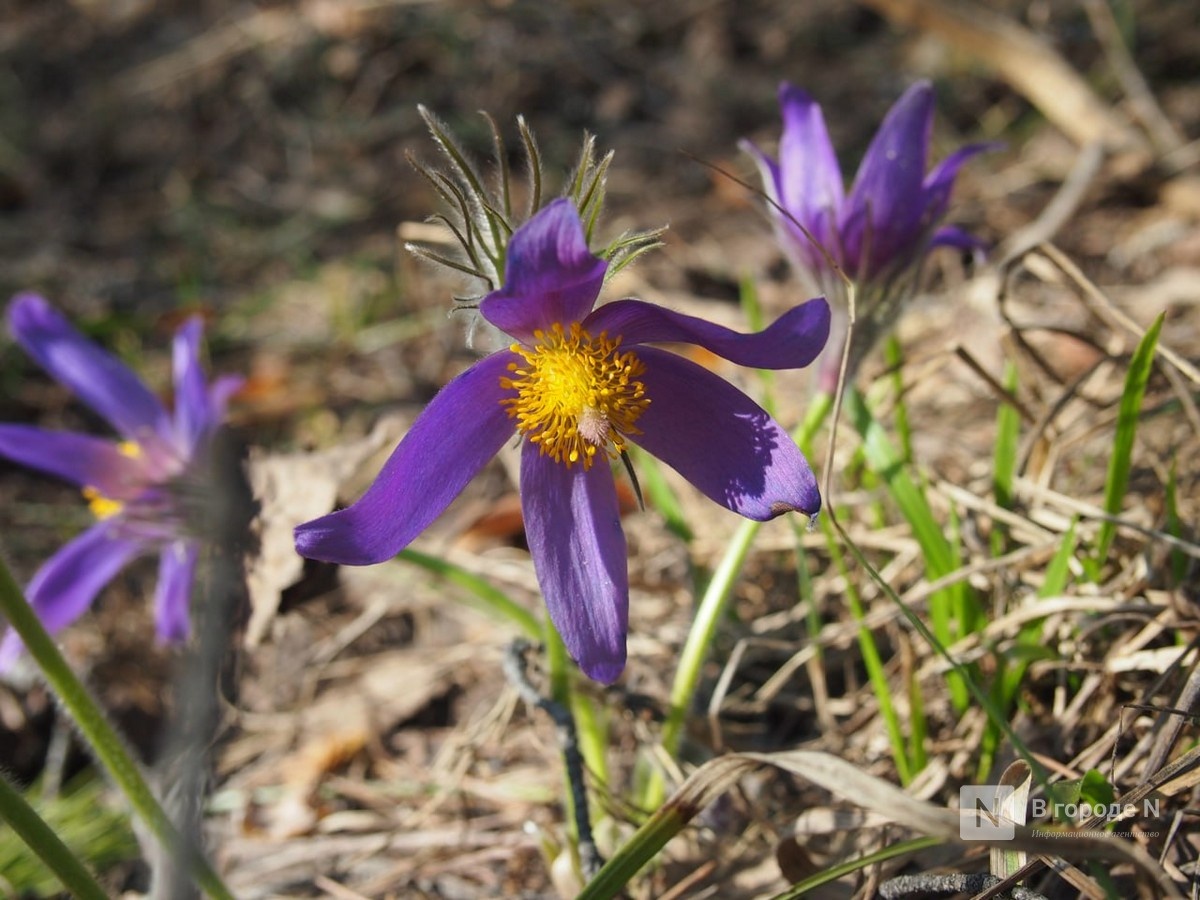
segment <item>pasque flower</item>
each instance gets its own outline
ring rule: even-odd
[[[242,381],[228,376],[207,384],[200,362],[201,321],[192,318],[175,334],[173,351],[175,399],[172,413],[125,364],[80,334],[39,295],[19,294],[8,308],[9,330],[29,355],[111,425],[120,437],[115,440],[18,424],[0,424],[0,456],[79,485],[97,521],[53,555],[36,573],[27,588],[27,598],[49,632],[58,632],[83,614],[103,587],[132,559],[155,552],[160,555],[155,607],[158,637],[169,642],[185,639],[189,629],[189,598],[202,539],[197,530],[206,493],[207,456],[213,435],[223,419],[227,400]],[[10,666],[21,650],[20,638],[11,630],[0,644],[0,668]]]
[[[806,91],[784,82],[778,92],[784,126],[777,161],[746,140],[741,144],[759,163],[766,192],[778,207],[770,210],[781,241],[808,290],[822,292],[836,301],[844,295],[843,284],[830,262],[835,263],[856,284],[858,321],[864,351],[893,321],[901,303],[915,288],[922,264],[931,249],[943,244],[969,250],[982,244],[958,228],[940,227],[957,174],[966,160],[992,146],[980,144],[963,147],[926,172],[935,101],[930,83],[922,81],[911,86],[890,109],[864,156],[848,194],[820,107]],[[845,328],[845,313],[835,301],[835,339],[830,346],[835,375]]]
[[[820,298],[793,309],[760,334],[743,334],[631,298],[594,308],[608,264],[588,251],[580,216],[568,199],[549,204],[514,233],[507,247],[504,285],[481,300],[481,316],[514,340],[510,347],[487,356],[448,384],[422,412],[365,495],[352,506],[298,527],[296,545],[303,556],[361,566],[391,558],[430,524],[515,433],[522,437],[520,476],[526,535],[549,614],[573,657],[589,677],[607,683],[617,679],[625,664],[628,600],[627,560],[611,463],[632,441],[666,462],[715,501],[747,517],[763,521],[792,510],[815,515],[821,502],[813,472],[787,432],[753,401],[710,371],[650,343],[673,342],[696,344],[738,364],[766,368],[804,367],[818,355],[828,336],[829,308]]]

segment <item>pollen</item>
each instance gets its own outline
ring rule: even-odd
[[[501,386],[517,393],[501,401],[510,415],[517,420],[517,429],[544,454],[565,465],[581,464],[588,470],[600,450],[613,459],[625,449],[624,436],[641,433],[635,424],[650,403],[638,378],[644,371],[644,365],[632,351],[619,352],[620,339],[610,339],[605,332],[594,338],[576,322],[567,331],[558,323],[549,331],[537,331],[532,346],[512,345],[511,350],[525,360],[508,365],[511,376],[501,377]]]
[[[142,455],[142,448],[137,442],[131,441],[122,441],[117,446],[118,452],[127,457],[133,459],[139,459]]]
[[[121,512],[124,507],[122,502],[104,496],[95,487],[85,486],[82,491],[83,496],[88,502],[89,508],[97,520],[105,520]]]

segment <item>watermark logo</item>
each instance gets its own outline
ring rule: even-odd
[[[960,817],[960,838],[964,840],[1012,840],[1015,835],[1015,823],[1002,812],[1006,802],[1015,791],[1012,785],[968,785],[960,788],[959,795]]]
[[[1027,821],[1025,808],[1014,809],[1013,795],[1016,790],[1012,785],[969,785],[959,788],[960,839],[995,841],[1012,840],[1015,836],[1016,820]],[[1102,837],[1111,836],[1103,827],[1112,828],[1116,823],[1136,818],[1155,819],[1160,816],[1160,799],[1156,797],[1143,799],[1141,803],[1091,803],[1084,801],[1056,802],[1037,797],[1029,801],[1028,813],[1034,820],[1049,817],[1058,827],[1032,829],[1033,835],[1054,837],[1069,834],[1076,836],[1086,833],[1074,828],[1063,830],[1063,826],[1074,826],[1099,818],[1102,828],[1094,833]]]

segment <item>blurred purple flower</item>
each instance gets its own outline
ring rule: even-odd
[[[550,203],[514,233],[508,246],[505,284],[480,302],[483,318],[515,340],[511,347],[488,356],[448,384],[423,411],[365,495],[352,506],[296,528],[297,549],[305,557],[362,566],[391,558],[421,533],[516,432],[525,438],[521,453],[521,492],[528,543],[551,618],[573,657],[589,677],[608,684],[619,676],[625,665],[628,601],[626,549],[610,462],[632,441],[669,464],[711,498],[748,518],[766,520],[795,509],[814,516],[821,500],[810,466],[784,429],[753,401],[710,371],[649,343],[695,343],[739,365],[767,368],[802,367],[816,358],[828,337],[829,306],[821,299],[794,308],[763,332],[748,335],[630,298],[593,309],[609,264],[589,252],[580,218],[570,200]]]
[[[778,91],[784,127],[777,162],[747,140],[741,146],[757,159],[767,194],[784,212],[772,206],[771,214],[780,238],[807,290],[818,291],[832,298],[844,298],[844,288],[830,261],[835,262],[856,285],[858,318],[865,350],[893,322],[901,303],[915,288],[923,262],[931,248],[944,245],[977,250],[983,244],[956,227],[938,227],[945,214],[956,177],[964,162],[994,145],[978,144],[961,148],[926,173],[935,99],[929,82],[921,81],[910,87],[890,109],[863,158],[848,196],[820,106],[805,91],[784,82]],[[835,339],[822,365],[832,359],[835,377],[845,330],[845,311],[835,302]],[[823,373],[822,388],[831,389]]]
[[[175,404],[173,416],[126,365],[84,337],[41,297],[29,293],[16,296],[7,311],[11,333],[28,354],[119,432],[120,442],[77,433],[49,431],[30,425],[0,424],[0,456],[79,485],[98,522],[60,549],[34,574],[25,596],[49,632],[57,633],[85,613],[100,590],[132,559],[155,551],[160,554],[155,606],[158,638],[180,642],[189,635],[189,597],[201,543],[196,528],[207,490],[203,480],[210,441],[223,418],[228,397],[241,385],[241,379],[228,377],[207,384],[199,360],[202,323],[194,318],[178,329],[174,339]],[[11,665],[23,648],[19,636],[11,629],[0,644],[0,670]]]

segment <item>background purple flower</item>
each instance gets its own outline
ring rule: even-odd
[[[200,363],[201,321],[192,318],[177,331],[173,342],[175,402],[172,414],[125,364],[81,335],[39,295],[23,294],[15,297],[8,310],[9,327],[15,339],[31,357],[111,425],[121,440],[108,440],[83,434],[49,431],[30,425],[0,424],[0,456],[64,479],[80,487],[98,521],[63,547],[34,574],[25,595],[49,632],[59,632],[87,610],[100,590],[132,559],[155,551],[161,555],[155,606],[158,636],[165,641],[183,640],[188,634],[188,605],[200,544],[196,528],[207,488],[204,483],[209,442],[223,418],[228,397],[242,384],[238,378],[222,378],[208,385]],[[20,638],[11,630],[0,644],[0,669],[11,665],[21,650]]]
[[[694,343],[738,364],[766,368],[804,367],[818,355],[828,336],[829,308],[821,299],[794,308],[760,334],[744,334],[630,298],[594,309],[607,264],[589,252],[579,216],[571,202],[562,199],[545,207],[515,233],[508,245],[505,284],[481,301],[481,314],[516,343],[487,357],[449,383],[420,415],[364,496],[352,506],[296,528],[296,544],[301,555],[343,564],[366,565],[389,559],[419,535],[516,432],[525,438],[521,452],[521,495],[528,543],[551,618],[583,672],[602,683],[615,681],[625,664],[628,600],[626,549],[610,460],[632,441],[665,461],[715,501],[751,519],[765,520],[795,509],[812,516],[820,509],[820,496],[810,467],[785,430],[754,402],[710,371],[649,343]]]
[[[859,318],[865,351],[893,321],[901,303],[913,290],[926,255],[935,246],[947,245],[968,249],[982,244],[955,227],[938,227],[945,214],[957,172],[968,159],[993,145],[977,144],[961,148],[926,173],[935,99],[929,82],[921,81],[910,87],[891,108],[869,146],[848,194],[819,104],[806,92],[786,82],[778,90],[783,123],[778,162],[747,140],[741,144],[758,162],[767,194],[784,212],[772,206],[771,214],[783,246],[808,289],[841,299],[845,289],[831,262],[856,282]],[[836,363],[840,354],[845,311],[835,308],[835,339],[825,357]]]

